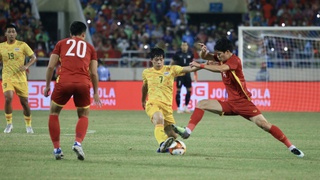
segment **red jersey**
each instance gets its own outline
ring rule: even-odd
[[[223,82],[225,84],[226,90],[228,94],[228,100],[230,101],[245,98],[249,100],[250,100],[251,94],[247,89],[246,84],[242,70],[242,66],[241,61],[237,56],[233,54],[227,61],[221,63],[228,65],[230,68],[230,70],[221,73]]]
[[[52,53],[56,54],[60,57],[60,61],[61,65],[59,70],[57,79],[57,83],[81,83],[90,84],[89,67],[91,60],[97,60],[97,55],[95,50],[93,46],[85,41],[79,38],[67,38],[59,41],[56,45]]]

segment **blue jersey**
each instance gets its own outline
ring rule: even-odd
[[[108,81],[110,77],[110,73],[109,69],[103,66],[99,66],[97,70],[98,71],[99,81]]]

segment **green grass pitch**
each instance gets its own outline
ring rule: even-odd
[[[2,132],[5,127],[4,114],[1,110],[0,125],[0,179],[95,179],[162,179],[182,179],[186,180],[203,179],[313,179],[319,179],[320,159],[319,153],[320,145],[320,135],[319,131],[320,123],[320,113],[306,113],[264,112],[265,117],[272,123],[280,127],[290,140],[305,153],[305,158],[298,158],[291,154],[284,145],[252,123],[238,116],[222,117],[206,112],[203,119],[198,125],[189,139],[183,140],[188,148],[184,156],[173,156],[169,154],[156,154],[158,146],[153,135],[153,126],[144,111],[90,111],[88,134],[83,143],[83,148],[86,154],[86,159],[82,161],[77,160],[76,156],[71,149],[74,139],[74,130],[77,119],[76,111],[63,111],[60,116],[61,134],[61,145],[65,158],[60,161],[55,160],[52,154],[53,149],[48,132],[48,111],[32,111],[34,134],[26,134],[22,111],[13,111],[13,121],[14,129],[9,135]],[[175,114],[174,115],[178,125],[186,125],[189,119],[190,114]]]

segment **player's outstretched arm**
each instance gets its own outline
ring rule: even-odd
[[[191,68],[192,67],[196,67],[196,68],[208,70],[212,72],[222,72],[230,70],[230,67],[228,65],[224,64],[220,65],[214,64],[210,64],[208,65],[207,63],[201,64],[197,62],[194,61],[190,63]]]
[[[200,70],[200,68],[193,66],[184,66],[182,72],[182,73],[195,72],[199,70]]]

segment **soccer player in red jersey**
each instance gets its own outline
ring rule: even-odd
[[[63,154],[60,145],[60,132],[59,115],[63,107],[69,100],[73,96],[74,103],[77,109],[78,117],[78,121],[75,130],[75,141],[72,147],[73,150],[76,154],[79,160],[84,160],[84,153],[81,144],[85,137],[88,126],[88,119],[90,103],[90,80],[93,86],[93,93],[94,103],[99,106],[101,106],[101,104],[98,93],[97,55],[93,46],[85,41],[86,30],[87,28],[83,22],[75,21],[70,25],[70,33],[71,37],[59,41],[56,45],[51,55],[46,74],[46,87],[44,90],[44,96],[48,97],[50,93],[50,83],[56,66],[60,59],[61,64],[55,86],[51,98],[51,102],[49,120],[48,124],[50,136],[54,147],[54,155],[57,160],[63,159]]]
[[[257,107],[251,102],[251,95],[246,86],[246,82],[243,74],[241,60],[236,55],[232,53],[233,48],[231,41],[226,38],[222,38],[216,42],[214,54],[208,52],[206,46],[200,42],[201,49],[200,56],[202,59],[209,60],[206,64],[200,64],[196,62],[192,62],[191,65],[195,67],[208,70],[208,71],[221,73],[222,79],[228,94],[228,100],[226,101],[207,99],[199,101],[193,113],[187,126],[184,128],[174,125],[173,126],[174,131],[180,135],[185,139],[189,137],[191,133],[202,118],[205,110],[220,115],[239,115],[250,121],[254,122],[259,127],[268,132],[275,138],[285,144],[290,151],[298,157],[303,157],[304,153],[293,145],[280,129],[276,126],[268,122]]]

